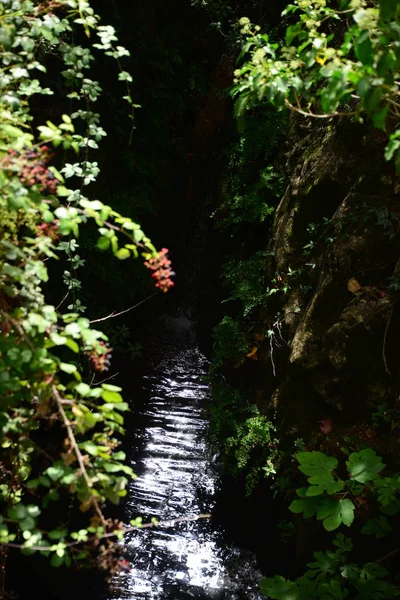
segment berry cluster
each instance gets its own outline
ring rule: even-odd
[[[63,6],[65,1],[61,0],[42,0],[36,8],[36,14],[41,14],[45,12],[48,14],[52,14],[52,11]]]
[[[41,146],[40,148],[28,150],[21,152],[11,149],[8,150],[8,154],[1,159],[0,166],[10,176],[16,174],[22,183],[28,187],[38,185],[40,192],[47,194],[56,194],[59,182],[51,170],[46,167],[51,157],[48,146]]]
[[[153,271],[152,276],[156,281],[156,287],[160,289],[162,292],[166,292],[175,284],[171,279],[171,277],[176,274],[170,269],[171,261],[167,258],[168,250],[169,249],[163,248],[156,256],[143,263],[147,268]]]
[[[103,351],[97,351],[93,349],[87,353],[95,371],[99,372],[103,372],[108,370],[111,363],[111,359],[112,349],[108,343],[103,341],[99,341]]]
[[[50,237],[52,241],[56,240],[57,239],[59,235],[58,230],[58,220],[53,221],[55,222],[49,223],[44,222],[37,226],[36,236],[44,235]]]

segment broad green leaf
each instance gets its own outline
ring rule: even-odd
[[[379,503],[384,506],[388,505],[396,499],[400,490],[400,485],[399,476],[397,475],[391,478],[388,477],[375,479],[373,489],[377,494]]]
[[[316,514],[320,499],[316,497],[309,497],[301,500],[293,500],[289,507],[290,511],[297,514],[303,512],[303,518],[310,518]]]
[[[115,392],[107,390],[103,390],[101,395],[104,400],[109,403],[116,404],[122,402],[123,400],[122,395],[117,392]]]
[[[371,65],[374,59],[374,55],[370,34],[368,30],[363,30],[356,40],[355,43],[355,53],[358,59],[365,65]]]
[[[82,397],[86,397],[90,396],[91,390],[90,386],[88,384],[81,382],[80,383],[76,385],[74,389],[78,392],[78,394],[82,396]]]
[[[122,260],[124,260],[130,257],[131,253],[130,252],[127,248],[121,248],[115,252],[115,256],[119,259]]]
[[[65,469],[64,465],[58,464],[59,465],[55,464],[54,465],[50,467],[46,470],[46,474],[49,476],[52,481],[56,481],[61,478],[64,474]]]
[[[266,578],[261,580],[260,585],[261,592],[268,598],[276,600],[301,600],[300,592],[296,583],[285,579],[280,576],[276,576],[273,578]]]
[[[337,564],[334,553],[328,552],[316,552],[312,554],[315,559],[315,562],[309,563],[307,565],[313,572],[312,576],[315,577],[323,576],[325,577],[334,574],[336,570]]]
[[[366,483],[375,479],[385,466],[380,457],[376,455],[376,452],[370,447],[359,452],[350,454],[349,459],[346,463],[351,478],[361,483]]]
[[[380,517],[368,520],[361,530],[362,533],[368,535],[373,535],[376,539],[380,539],[386,536],[392,529],[392,528],[385,516],[380,516]]]
[[[332,470],[336,468],[338,464],[337,458],[327,456],[323,452],[313,451],[311,452],[304,452],[296,454],[296,457],[300,464],[299,469],[303,473],[308,476],[309,483],[314,484],[320,487],[326,485],[327,482],[333,482]]]
[[[236,118],[240,117],[244,112],[247,106],[249,99],[247,95],[243,94],[239,96],[234,105],[234,114]]]
[[[69,374],[71,374],[77,371],[77,369],[76,365],[61,362],[59,366],[61,370]]]
[[[352,501],[348,499],[324,498],[318,509],[317,515],[317,519],[323,521],[324,528],[328,531],[332,531],[338,528],[342,523],[347,526],[351,525],[354,519],[354,505]]]
[[[90,454],[94,456],[98,456],[99,452],[99,446],[98,446],[93,442],[89,440],[79,444],[79,447],[84,450]]]
[[[101,387],[105,390],[107,390],[113,392],[121,392],[122,390],[123,389],[119,386],[114,385],[106,383],[103,383]]]
[[[98,248],[102,250],[107,250],[110,246],[110,239],[104,236],[101,236],[98,240],[96,245],[97,247]]]

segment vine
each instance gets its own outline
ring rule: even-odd
[[[400,84],[399,78],[400,62],[398,19],[400,15],[398,3],[394,0],[382,0],[370,2],[366,0],[342,0],[339,4],[325,0],[300,0],[287,6],[282,15],[293,17],[292,23],[286,28],[285,43],[271,42],[269,35],[261,32],[260,27],[252,25],[246,16],[241,19],[242,32],[247,38],[242,51],[243,65],[235,71],[235,84],[231,93],[236,99],[235,110],[237,116],[243,115],[248,107],[265,99],[279,110],[286,109],[307,117],[322,119],[342,116],[355,118],[362,123],[364,119],[371,120],[375,127],[388,133],[388,141],[385,152],[385,159],[390,160],[395,156],[396,168],[400,170],[400,133],[398,129]]]
[[[106,134],[94,107],[102,91],[99,82],[90,78],[90,68],[95,59],[95,51],[103,52],[117,61],[118,79],[127,85],[125,99],[133,111],[135,107],[129,91],[130,75],[122,69],[120,59],[130,53],[118,43],[113,27],[100,24],[99,18],[86,0],[55,0],[47,2],[24,0],[4,0],[0,7],[0,208],[2,216],[0,250],[0,423],[1,431],[0,542],[5,550],[10,546],[20,548],[25,554],[42,553],[53,566],[95,563],[101,568],[111,570],[118,568],[118,548],[112,539],[142,524],[135,519],[128,528],[104,515],[105,502],[117,504],[125,494],[128,481],[135,476],[119,447],[124,428],[123,413],[129,409],[118,386],[95,381],[95,375],[108,369],[111,353],[105,334],[92,327],[79,298],[80,284],[75,271],[85,263],[77,253],[79,234],[89,221],[94,223],[98,232],[97,248],[110,251],[120,260],[141,256],[160,290],[165,293],[174,284],[166,248],[159,253],[139,225],[98,200],[87,198],[86,190],[99,174],[99,165],[90,157]],[[58,126],[50,121],[36,127],[30,99],[35,95],[54,95],[55,91],[41,84],[42,73],[46,73],[49,53],[58,60],[66,96],[73,107],[70,114],[62,114]],[[49,280],[49,264],[66,259],[67,265],[63,276],[67,292],[56,307],[48,302],[43,287]],[[85,515],[85,520],[66,517],[70,504]],[[86,47],[76,44],[81,26],[90,46]],[[59,157],[67,160],[59,171],[50,162]],[[77,180],[77,187],[67,187],[66,180]],[[64,312],[65,301],[70,295],[72,299]],[[98,42],[90,42],[94,34]]]

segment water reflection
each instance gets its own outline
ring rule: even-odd
[[[142,415],[145,425],[141,433],[142,450],[137,462],[131,462],[139,478],[131,484],[126,511],[126,521],[139,515],[146,519],[153,517],[163,521],[211,512],[213,507],[213,496],[218,476],[216,465],[211,463],[205,435],[207,424],[203,414],[204,404],[210,390],[204,380],[207,363],[196,347],[166,352],[166,356],[150,376],[145,378],[145,386],[149,398]],[[242,599],[260,598],[257,591],[259,575],[252,564],[246,561],[235,548],[224,549],[221,535],[208,520],[180,523],[173,527],[139,531],[126,536],[124,544],[130,569],[114,579],[110,600],[134,599],[149,600],[197,598]],[[243,577],[231,564],[235,559],[245,571],[251,582],[237,581]]]

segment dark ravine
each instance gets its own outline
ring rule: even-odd
[[[220,468],[208,442],[205,408],[210,392],[206,379],[207,361],[196,346],[192,324],[188,319],[164,317],[164,328],[160,322],[157,340],[152,340],[152,366],[143,377],[143,403],[134,416],[139,426],[136,440],[132,445],[130,462],[139,478],[131,483],[124,507],[124,521],[141,516],[146,522],[153,517],[163,522],[212,512],[215,504],[215,492],[219,484]],[[214,518],[128,534],[122,543],[128,568],[112,580],[109,600],[216,599],[246,600],[262,598],[257,589],[261,575],[256,565],[255,557],[226,542],[223,528]]]

